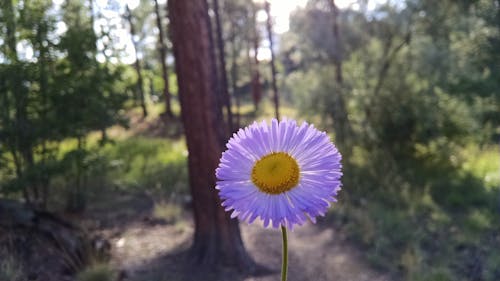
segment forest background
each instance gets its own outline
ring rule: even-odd
[[[334,229],[333,241],[339,237],[357,253],[369,271],[378,272],[390,280],[500,280],[500,152],[500,0],[458,0],[354,1],[327,0],[291,1],[195,0],[191,1],[43,0],[7,0],[0,2],[0,258],[0,280],[24,280],[44,274],[46,254],[39,247],[53,247],[65,277],[80,280],[137,280],[116,254],[128,225],[150,222],[173,227],[188,237],[175,250],[158,253],[180,256],[197,264],[236,269],[244,276],[274,273],[264,270],[243,247],[248,229],[243,228],[243,243],[238,224],[224,217],[201,223],[195,217],[203,205],[216,214],[222,212],[210,189],[215,179],[196,176],[212,168],[224,141],[241,126],[277,115],[308,121],[328,132],[343,154],[343,188],[338,202],[314,230]],[[101,241],[107,247],[67,249],[65,245],[74,241],[75,232],[84,233],[92,243]],[[198,280],[188,270],[152,280]],[[220,237],[233,237],[229,246],[205,235],[212,230]],[[74,230],[55,222],[55,216],[76,226]],[[231,274],[221,269],[213,280],[222,280]],[[188,160],[198,156],[206,160],[197,166]],[[209,149],[203,138],[222,144]]]

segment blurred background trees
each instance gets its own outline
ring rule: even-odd
[[[364,251],[372,264],[397,276],[396,280],[498,280],[500,273],[495,267],[500,255],[487,249],[499,243],[498,232],[500,167],[497,147],[500,133],[500,0],[452,1],[411,0],[401,1],[362,0],[358,1],[326,0],[292,1],[288,5],[299,5],[290,14],[288,28],[283,29],[279,21],[284,5],[279,1],[210,0],[199,1],[211,29],[201,38],[199,33],[175,31],[175,13],[167,10],[167,1],[155,0],[120,1],[114,0],[7,0],[0,3],[0,197],[22,201],[41,209],[83,212],[90,199],[104,198],[99,190],[148,191],[174,204],[193,206],[210,204],[220,216],[216,200],[196,201],[197,196],[204,197],[199,179],[212,186],[214,181],[204,173],[213,168],[222,143],[232,132],[254,120],[274,116],[278,104],[280,115],[308,120],[330,133],[344,155],[345,176],[341,202],[324,221],[342,231]],[[202,39],[194,53],[200,57],[181,60],[179,50],[187,50]],[[232,221],[229,234],[241,246],[237,225]],[[209,160],[193,163],[194,147]],[[217,143],[206,153],[208,138]],[[203,176],[194,176],[196,167],[203,170]],[[186,17],[194,12],[187,7]]]
[[[7,174],[16,175],[4,182],[3,192],[8,193],[21,191],[26,202],[45,205],[50,192],[49,187],[53,173],[62,172],[63,168],[58,166],[74,167],[74,188],[69,192],[81,193],[83,188],[83,164],[86,152],[85,137],[90,131],[101,130],[104,137],[106,128],[120,122],[122,118],[119,113],[127,97],[124,91],[123,73],[123,66],[99,63],[96,58],[97,36],[93,28],[90,9],[80,1],[68,1],[60,7],[60,14],[53,14],[51,1],[4,1],[2,4],[3,40],[9,44],[3,44],[0,69],[2,78],[2,117],[1,124],[2,146],[11,164],[1,167],[7,169]],[[77,147],[62,160],[56,158],[59,141],[73,137],[78,143]],[[73,202],[75,198],[68,201],[68,208],[78,208],[79,203]],[[63,34],[58,33],[63,25],[65,30]],[[63,160],[70,163],[62,164]]]

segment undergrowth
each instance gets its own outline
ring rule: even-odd
[[[498,177],[500,157],[495,148],[479,148],[471,146],[449,159],[441,159],[437,156],[431,161],[412,160],[408,158],[406,162],[396,161],[397,165],[391,165],[389,157],[356,150],[351,160],[344,164],[344,189],[341,193],[340,203],[329,216],[333,224],[347,232],[351,240],[362,247],[366,252],[366,258],[375,266],[384,271],[392,272],[397,280],[423,281],[500,280],[500,271],[497,266],[500,259],[500,252],[496,251],[500,242],[500,227],[498,223],[500,216],[500,181]]]

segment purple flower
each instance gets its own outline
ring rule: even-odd
[[[233,210],[231,216],[251,223],[256,219],[260,217],[266,227],[270,225],[275,228],[282,226],[292,229],[295,224],[301,225],[309,218],[313,223],[318,215],[324,215],[340,189],[341,184],[340,179],[342,175],[341,155],[326,133],[319,131],[305,122],[299,126],[294,120],[283,120],[279,122],[274,118],[270,125],[264,121],[260,123],[255,122],[251,125],[238,131],[227,143],[227,149],[223,154],[216,172],[218,180],[216,186],[226,211]]]

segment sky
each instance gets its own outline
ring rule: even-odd
[[[303,7],[307,4],[308,0],[269,0],[271,7],[271,15],[274,20],[274,32],[281,34],[289,30],[289,17],[290,13],[294,11],[298,7]],[[335,0],[335,4],[341,9],[346,8],[354,4],[357,0]],[[265,20],[267,15],[262,11],[258,16],[258,20]],[[254,2],[260,2],[255,0],[254,0]]]
[[[271,15],[273,19],[273,32],[278,35],[287,32],[289,28],[289,17],[292,12],[298,8],[303,8],[307,4],[308,0],[269,0],[271,8]],[[123,25],[121,15],[115,12],[116,15],[105,15],[109,18],[115,18],[115,24],[122,27],[115,30],[116,37],[119,38],[118,42],[113,42],[117,48],[125,50],[125,57],[120,58],[122,62],[128,64],[133,63],[135,59],[132,40],[127,27]],[[33,59],[33,54],[32,50],[29,46],[25,46],[20,41],[18,48],[27,60]],[[355,8],[357,0],[335,0],[336,5],[341,9],[349,7]],[[267,42],[263,42],[263,46],[259,50],[259,59],[265,60],[270,58],[270,53],[266,46]],[[132,10],[139,5],[140,0],[127,0],[118,2],[127,3]],[[94,0],[94,5],[100,10],[98,7],[106,7],[108,0]],[[257,15],[257,20],[262,22],[266,21],[267,17],[265,11],[260,11]],[[66,28],[65,23],[59,22],[57,28],[57,33],[61,34],[65,32]],[[53,0],[54,6],[59,7],[63,4],[65,0]],[[373,0],[368,2],[374,5],[383,1],[382,0]],[[100,29],[101,22],[96,22],[94,26],[96,30]],[[167,0],[159,0],[159,4],[164,4]],[[104,60],[104,56],[101,54],[98,60]],[[252,0],[255,2],[262,2],[266,0]]]
[[[299,7],[303,7],[307,4],[307,0],[270,0],[271,14],[274,20],[274,32],[280,34],[288,31],[289,25],[289,14]],[[265,21],[267,17],[263,10],[258,16],[258,20]]]
[[[269,0],[271,7],[271,15],[274,22],[273,31],[277,34],[285,33],[289,28],[289,15],[296,9],[305,6],[308,0]],[[133,52],[131,40],[127,30],[119,31],[121,33],[120,37],[127,38],[129,42],[124,45],[126,52],[132,54]],[[270,58],[270,53],[268,49],[263,47],[259,51],[259,59],[265,60]],[[350,4],[356,0],[336,0],[336,4],[341,8],[347,7]],[[139,5],[139,0],[127,0],[125,1],[132,10]],[[259,21],[266,22],[267,17],[264,11],[261,11],[257,16]],[[122,62],[127,63],[131,63],[135,60],[132,55],[122,59]],[[96,0],[96,4],[100,6],[105,6],[108,0]],[[159,3],[165,3],[166,0],[160,0]],[[254,2],[259,2],[259,0],[254,0]],[[64,0],[55,0],[59,2]]]
[[[268,0],[270,4],[270,10],[274,25],[273,26],[273,32],[278,35],[287,32],[289,29],[289,17],[292,12],[298,8],[302,8],[306,6],[308,0]],[[269,49],[267,40],[264,40],[258,52],[258,59],[265,61],[271,59],[271,54]],[[355,4],[358,1],[354,0],[335,0],[335,4],[336,4],[338,8],[343,9]],[[266,12],[262,10],[257,13],[257,20],[261,22],[266,22],[267,18]],[[255,2],[262,2],[266,0],[252,0]],[[380,0],[373,0],[376,1],[382,1]]]

